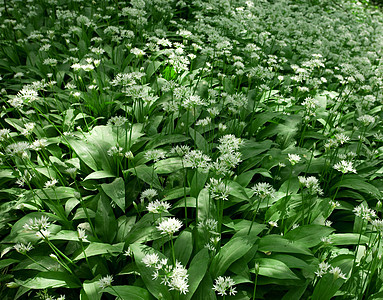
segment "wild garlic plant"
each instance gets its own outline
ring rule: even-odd
[[[382,150],[383,142],[381,114],[383,75],[382,58],[383,12],[368,1],[250,1],[246,0],[190,1],[161,0],[103,1],[26,1],[6,0],[0,10],[0,100],[2,105],[0,123],[0,247],[2,278],[1,299],[94,299],[227,299],[238,297],[245,299],[374,299],[382,295]]]

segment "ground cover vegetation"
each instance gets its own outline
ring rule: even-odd
[[[0,134],[0,267],[0,299],[166,299],[313,299],[383,299],[382,248],[383,134],[382,130],[383,44],[383,14],[365,1],[228,0],[206,1],[141,0],[127,1],[5,0],[0,9],[0,99],[1,103]]]

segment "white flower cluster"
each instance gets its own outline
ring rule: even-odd
[[[298,178],[301,185],[307,188],[308,189],[310,194],[317,194],[322,195],[323,193],[322,189],[320,188],[318,179],[316,177],[312,176],[307,177],[299,176]]]
[[[376,212],[373,210],[362,204],[360,204],[360,205],[354,208],[353,211],[354,212],[356,216],[360,217],[365,220],[369,221],[373,221],[371,220],[376,217]]]
[[[98,282],[101,289],[105,289],[107,287],[112,285],[113,280],[113,276],[109,275],[106,276],[101,278]]]
[[[179,220],[175,218],[168,218],[159,223],[160,224],[156,227],[160,232],[161,230],[161,234],[173,235],[175,232],[179,231],[182,226],[182,222]]]
[[[211,158],[203,153],[202,151],[198,150],[192,150],[190,151],[184,155],[184,166],[186,167],[190,167],[194,169],[199,168],[202,172],[206,173],[209,171]]]
[[[210,178],[210,182],[205,186],[209,191],[211,196],[213,199],[217,199],[228,200],[228,198],[230,191],[231,190],[229,186],[225,185],[227,184],[223,182],[221,178],[217,179],[213,178]]]
[[[147,254],[142,260],[146,267],[150,267],[155,268],[153,275],[153,280],[161,279],[161,283],[169,287],[169,290],[174,290],[178,291],[182,294],[186,294],[188,291],[188,277],[187,270],[181,263],[177,261],[175,265],[169,265],[167,259],[159,259],[159,256],[156,254]]]
[[[145,190],[141,193],[140,201],[141,199],[142,203],[145,199],[148,199],[150,201],[159,194],[158,193],[155,189],[147,189]]]
[[[51,224],[51,222],[49,222],[49,218],[45,216],[43,216],[39,219],[35,218],[33,219],[29,219],[29,221],[23,225],[23,229],[31,231],[35,231],[37,236],[41,238],[44,238],[49,237],[50,233],[48,229]]]
[[[353,166],[353,165],[351,161],[347,161],[343,160],[333,166],[334,169],[338,171],[344,173],[342,174],[353,172],[351,173],[356,173],[356,169]]]
[[[160,214],[166,212],[170,209],[171,205],[168,203],[164,201],[155,200],[155,201],[149,203],[146,208],[151,213],[155,213]]]
[[[288,159],[293,166],[298,163],[301,159],[301,157],[299,155],[295,154],[288,154]]]
[[[346,275],[342,273],[342,270],[338,267],[334,267],[329,264],[330,263],[325,262],[321,262],[318,267],[318,269],[315,273],[318,277],[322,277],[324,275],[328,273],[333,274],[335,280],[339,278],[346,280],[347,279]]]
[[[237,293],[234,286],[235,284],[234,280],[230,277],[225,277],[219,276],[215,281],[214,285],[213,286],[213,290],[217,292],[219,296],[226,296],[227,294],[227,290],[229,293],[229,295],[234,295]]]
[[[24,254],[28,252],[34,248],[32,244],[29,242],[28,244],[18,243],[14,245],[14,249],[18,252],[22,254]]]
[[[157,162],[162,159],[166,158],[166,152],[162,150],[158,149],[154,149],[152,150],[148,150],[145,154],[145,159],[147,159],[149,161],[154,160],[152,161]]]
[[[254,192],[254,196],[255,195],[262,199],[265,199],[266,197],[275,198],[275,195],[276,191],[269,183],[265,182],[260,182],[256,184],[250,189]]]

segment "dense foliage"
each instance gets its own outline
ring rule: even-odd
[[[0,10],[0,114],[0,201],[1,299],[170,299],[383,299],[382,247],[383,135],[382,111],[383,63],[383,14],[368,5],[368,1],[227,0],[205,1],[145,0],[119,1],[47,0],[5,0]]]

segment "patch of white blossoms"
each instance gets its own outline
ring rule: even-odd
[[[179,220],[175,218],[168,218],[158,223],[160,224],[156,227],[161,233],[162,234],[172,235],[176,232],[179,231],[182,226],[182,222]]]
[[[225,182],[223,182],[221,178],[217,179],[213,178],[210,178],[210,182],[205,186],[208,190],[210,194],[213,199],[217,199],[228,200],[228,197],[231,189],[230,188]]]
[[[180,262],[176,261],[175,265],[168,264],[168,260],[159,258],[158,254],[154,253],[155,254],[147,254],[142,260],[146,267],[155,269],[152,276],[154,280],[161,279],[161,283],[170,288],[168,290],[175,290],[185,295],[188,291],[188,277],[187,270]]]
[[[164,201],[155,200],[155,201],[149,203],[146,208],[151,213],[158,213],[158,214],[166,212],[170,209],[171,205],[168,203]]]
[[[255,195],[263,200],[264,199],[268,197],[273,198],[275,198],[275,195],[276,191],[269,183],[265,182],[260,182],[256,184],[251,188],[251,189]]]
[[[352,162],[351,161],[347,161],[343,160],[333,166],[334,169],[344,174],[352,172],[352,173],[356,173],[356,169],[353,166]]]
[[[226,296],[228,291],[229,295],[234,295],[238,292],[236,292],[236,288],[234,287],[235,283],[233,279],[229,277],[227,277],[219,276],[215,281],[213,286],[213,290],[217,292],[219,296]]]
[[[300,183],[303,187],[307,188],[310,194],[317,194],[322,195],[323,193],[322,189],[320,188],[318,179],[316,177],[312,176],[307,177],[299,176],[298,178]]]
[[[49,237],[50,233],[48,229],[51,224],[51,222],[49,222],[49,218],[45,216],[41,216],[41,218],[37,219],[38,218],[31,219],[26,223],[23,226],[24,229],[30,231],[35,231],[36,235],[41,238],[44,238]]]

